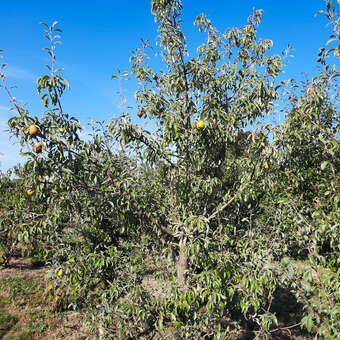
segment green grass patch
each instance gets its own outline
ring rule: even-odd
[[[4,335],[14,327],[18,321],[18,316],[1,311],[0,312],[0,339],[3,339]]]
[[[4,277],[0,279],[0,285],[4,291],[8,294],[10,298],[26,297],[29,294],[31,294],[35,292],[38,286],[38,284],[34,279],[24,276],[26,277]]]
[[[42,306],[45,304],[42,297],[41,290],[38,280],[27,276],[21,277],[12,277],[6,276],[1,278],[0,279],[0,285],[2,288],[0,299],[0,339],[9,340],[23,340],[32,339],[33,334],[41,334],[48,325],[45,320],[47,315],[42,311],[31,310],[38,306]],[[20,311],[20,317],[9,313],[5,310],[10,306],[13,306],[22,310],[22,314]],[[23,325],[21,319],[25,320],[29,319]]]

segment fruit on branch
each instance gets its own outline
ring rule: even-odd
[[[60,129],[59,127],[59,131],[62,135],[65,131],[65,130],[62,126]]]
[[[204,121],[200,120],[202,121],[198,121],[196,125],[196,127],[199,131],[200,130],[204,129],[205,125]]]
[[[28,195],[29,196],[31,196],[36,192],[32,189],[27,189],[26,192]]]
[[[308,96],[309,95],[313,95],[314,93],[314,88],[308,88],[307,91]]]
[[[269,165],[268,162],[265,162],[264,167],[265,169],[269,169]]]
[[[29,134],[32,136],[36,136],[38,133],[38,129],[36,125],[31,125],[29,128]]]
[[[33,146],[33,151],[36,153],[41,153],[42,151],[42,144],[39,142],[37,143]]]
[[[139,118],[142,118],[144,114],[143,110],[139,110],[137,114]]]

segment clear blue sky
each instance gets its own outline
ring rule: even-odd
[[[153,44],[157,37],[157,27],[151,14],[151,0],[109,1],[69,1],[62,0],[49,2],[40,0],[28,1],[19,0],[14,1],[2,0],[0,11],[0,48],[5,50],[4,62],[8,63],[7,73],[10,84],[19,86],[14,95],[28,104],[28,109],[34,114],[40,115],[44,109],[36,92],[35,82],[37,78],[47,72],[45,65],[49,61],[43,48],[49,45],[43,36],[41,22],[51,23],[57,20],[62,31],[62,43],[57,50],[57,64],[65,69],[63,74],[70,83],[71,89],[64,97],[64,110],[81,120],[84,126],[91,119],[107,119],[120,113],[118,107],[113,103],[117,101],[118,82],[110,79],[117,69],[129,71],[129,59],[132,50],[139,46],[140,38],[149,39]],[[307,72],[309,79],[316,73],[316,61],[318,50],[328,40],[330,28],[326,28],[326,19],[321,15],[314,17],[317,11],[325,8],[324,0],[288,0],[284,1],[262,0],[243,0],[236,1],[216,0],[212,1],[200,0],[183,0],[183,24],[189,47],[195,49],[201,38],[193,24],[195,17],[203,12],[208,14],[214,26],[224,32],[226,28],[244,25],[253,8],[265,10],[258,37],[272,39],[274,43],[274,53],[280,53],[289,43],[295,49],[294,56],[285,69],[285,78],[293,77],[302,80],[302,72]],[[17,146],[13,146],[5,129],[7,120],[12,115],[8,111],[10,105],[4,91],[0,88],[0,153],[0,170],[5,170],[18,162],[20,158]],[[134,105],[134,93],[137,87],[134,80],[123,84],[129,105]],[[136,122],[136,110],[130,110],[131,114]],[[339,13],[339,4],[335,5]]]

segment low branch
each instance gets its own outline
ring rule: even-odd
[[[162,231],[172,237],[177,238],[176,234],[172,231],[166,227],[159,225],[161,226],[158,226]]]
[[[256,170],[256,167],[261,163],[261,159],[259,159],[256,164],[255,164],[251,174],[249,182],[248,182],[236,192],[234,196],[228,201],[218,209],[211,215],[207,218],[208,223],[211,220],[218,214],[231,204],[234,200],[238,194],[245,190],[252,182],[252,181],[254,178]]]
[[[270,333],[276,332],[282,330],[289,330],[289,329],[297,327],[301,325],[301,322],[290,326],[285,327],[281,327],[271,330]]]
[[[209,221],[213,219],[213,218],[227,207],[233,202],[237,195],[238,194],[244,190],[251,182],[249,182],[237,191],[233,197],[218,209],[211,215],[206,219]]]

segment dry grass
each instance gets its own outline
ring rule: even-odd
[[[91,339],[90,333],[86,330],[82,316],[78,313],[71,311],[59,312],[53,312],[53,307],[44,294],[46,284],[44,268],[34,268],[29,259],[16,258],[18,259],[12,259],[8,268],[0,269],[0,339],[7,340],[20,340],[37,339],[56,340],[67,339],[72,340]]]

